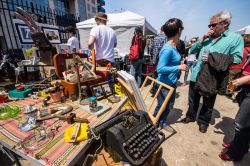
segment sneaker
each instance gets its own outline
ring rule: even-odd
[[[219,155],[220,158],[225,161],[232,161],[233,160],[227,153],[221,152]]]

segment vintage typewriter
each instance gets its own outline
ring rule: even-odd
[[[165,135],[156,128],[152,123],[146,112],[142,111],[134,112],[126,111],[114,117],[102,124],[98,126],[94,129],[95,133],[101,134],[105,144],[106,149],[107,149],[111,156],[115,161],[124,161],[129,163],[132,165],[142,165],[150,156],[161,144],[165,139]]]

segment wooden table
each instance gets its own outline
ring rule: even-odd
[[[67,153],[65,151],[59,158],[61,159],[51,160],[52,156],[49,155],[45,157],[45,155],[39,158],[41,159],[37,159],[37,155],[30,153],[28,153],[21,148],[21,149],[17,148],[17,144],[19,140],[16,140],[12,138],[9,138],[8,134],[11,134],[11,131],[7,131],[5,125],[9,123],[16,123],[14,119],[10,120],[11,119],[7,120],[0,120],[0,146],[1,146],[16,154],[17,154],[31,162],[32,164],[37,165],[74,165],[78,160],[86,151],[90,145],[87,141],[80,142],[79,144],[75,145],[76,144],[62,142],[65,140],[60,140],[65,146],[68,145],[70,146]],[[111,109],[99,117],[93,117],[91,115],[91,121],[89,125],[92,128],[98,125],[107,120],[111,117],[118,113],[118,112],[123,106],[126,102],[128,97],[122,96],[120,102],[114,104],[110,103],[106,100],[102,100],[101,102],[105,103],[111,107]],[[71,103],[73,107],[74,107],[74,112],[80,117],[84,114],[79,105],[75,103]],[[25,104],[26,100],[18,103],[13,103],[17,105],[18,105],[22,108],[28,104]],[[17,131],[21,134],[28,134],[26,133],[22,133],[18,127],[17,124],[16,126],[12,126],[12,130],[16,130]],[[49,146],[49,145],[45,144],[39,151],[40,155],[43,150]],[[52,142],[54,140],[58,139],[59,135],[55,135],[55,136],[52,141],[48,143],[48,144]],[[68,127],[67,126],[66,122],[62,122],[62,126]],[[62,130],[57,133],[63,134],[65,130]],[[53,146],[54,148],[60,142],[56,142]],[[57,153],[58,153],[58,151],[56,151],[52,154]],[[52,150],[50,149],[49,148],[48,152]],[[39,106],[39,103],[35,104]],[[50,162],[50,161],[54,161],[55,162]],[[96,118],[96,120],[92,120],[94,119]],[[30,99],[25,99],[28,100]]]

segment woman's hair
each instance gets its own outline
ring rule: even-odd
[[[139,26],[135,28],[134,34],[138,34],[141,33],[142,35],[143,31],[141,26]]]
[[[163,26],[163,30],[165,34],[168,38],[173,37],[178,33],[180,29],[183,30],[183,24],[181,20],[177,18],[172,18],[168,20]]]
[[[244,36],[243,34],[244,42],[244,47],[249,47],[250,45],[250,34],[245,34]]]

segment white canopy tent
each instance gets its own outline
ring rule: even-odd
[[[250,25],[247,26],[242,28],[236,31],[236,33],[238,33],[242,35],[243,34],[250,34]]]
[[[124,11],[126,12],[106,14],[108,15],[108,20],[107,25],[112,28],[115,32],[117,36],[117,46],[120,55],[125,55],[129,53],[129,50],[134,32],[135,27],[140,26],[142,26],[145,35],[152,35],[157,33],[157,31],[147,22],[146,18],[135,13],[128,11]],[[96,24],[94,18],[83,21],[76,24],[76,26],[79,31],[81,42],[80,40],[81,48],[83,49],[87,49],[87,41],[89,37],[90,31],[92,27],[96,26]]]

